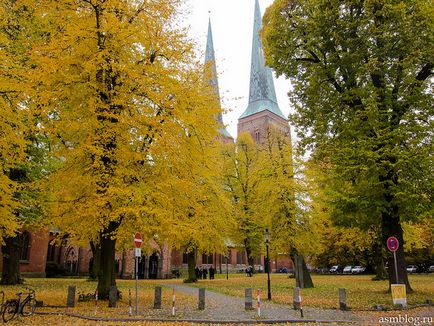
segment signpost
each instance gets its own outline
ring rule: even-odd
[[[387,239],[387,246],[389,250],[389,251],[393,252],[394,258],[394,265],[395,269],[396,283],[398,283],[398,275],[397,266],[396,251],[398,250],[399,246],[399,242],[397,238],[392,236]]]
[[[404,308],[407,304],[406,297],[406,289],[405,284],[391,284],[391,288],[393,304],[401,304]],[[392,236],[387,239],[387,247],[389,251],[393,252],[394,258],[394,265],[395,271],[396,283],[398,283],[398,273],[397,266],[396,251],[398,250],[399,246],[399,242],[397,238],[393,236]]]
[[[136,232],[134,237],[135,253],[135,268],[136,288],[136,307],[135,311],[136,317],[138,314],[138,260],[141,255],[141,250],[142,238],[141,233],[137,232]]]

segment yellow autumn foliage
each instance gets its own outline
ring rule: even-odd
[[[183,31],[176,26],[180,1],[145,1],[141,2],[110,0],[70,1],[69,0],[35,2],[42,28],[49,31],[46,38],[34,46],[32,56],[39,69],[32,72],[33,83],[38,91],[36,100],[43,109],[44,128],[51,137],[51,148],[58,161],[59,168],[46,181],[51,195],[50,225],[61,228],[62,232],[80,241],[95,241],[113,225],[118,225],[109,236],[119,239],[118,245],[131,246],[134,231],[141,231],[145,239],[152,239],[156,233],[163,240],[178,245],[185,237],[193,236],[207,249],[211,240],[220,240],[226,225],[222,216],[225,200],[221,197],[216,174],[219,170],[213,152],[217,150],[217,123],[215,118],[219,111],[213,92],[203,76],[203,67],[195,57],[192,45]],[[188,219],[188,211],[195,210],[195,219]],[[204,234],[203,229],[214,230]]]
[[[12,236],[22,227],[22,221],[17,215],[17,210],[22,206],[16,193],[20,191],[19,184],[10,178],[10,171],[25,161],[25,151],[27,143],[26,136],[28,136],[30,119],[28,103],[28,88],[27,69],[29,65],[27,51],[29,47],[29,41],[32,36],[29,30],[28,14],[21,9],[26,4],[5,1],[0,4],[0,48],[0,106],[1,110],[0,123],[0,244],[4,237]]]

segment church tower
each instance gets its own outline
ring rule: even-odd
[[[227,142],[233,143],[234,141],[233,137],[229,133],[226,129],[224,125],[221,110],[221,106],[219,89],[215,58],[215,54],[214,50],[212,34],[211,23],[211,19],[209,19],[207,40],[205,58],[205,65],[209,67],[211,71],[211,76],[208,82],[213,87],[215,95],[218,100],[218,104],[220,111],[217,117],[218,123],[220,127],[219,132],[220,137],[224,143],[229,143]]]
[[[271,69],[265,65],[262,43],[259,35],[262,25],[261,13],[258,0],[255,0],[252,52],[251,57],[250,86],[248,107],[240,117],[237,124],[238,135],[243,132],[250,133],[254,141],[258,143],[263,142],[269,128],[273,128],[278,130],[290,137],[290,129],[287,118],[283,114],[278,106]]]

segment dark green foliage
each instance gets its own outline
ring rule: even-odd
[[[335,223],[340,225],[357,226],[365,230],[373,226],[381,229],[380,242],[384,247],[388,236],[396,236],[401,245],[397,253],[398,267],[398,281],[393,267],[388,269],[390,282],[406,283],[410,291],[405,268],[402,222],[432,218],[434,186],[433,172],[434,128],[434,104],[431,87],[434,52],[434,24],[432,19],[434,8],[433,2],[428,0],[408,1],[340,1],[304,0],[295,2],[288,0],[278,0],[270,7],[264,19],[264,43],[268,62],[277,72],[291,78],[294,89],[290,94],[297,111],[291,118],[297,129],[303,151],[311,150],[313,159],[319,162],[327,162],[329,179],[327,185],[331,199],[328,205]],[[389,253],[389,267],[394,264]]]

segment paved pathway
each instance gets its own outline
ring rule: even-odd
[[[338,310],[327,310],[312,308],[304,308],[304,318],[301,318],[300,311],[293,310],[292,306],[272,303],[265,300],[261,302],[261,317],[258,318],[256,307],[256,300],[254,300],[254,310],[248,311],[244,310],[244,299],[210,291],[206,291],[206,305],[205,310],[188,311],[182,307],[177,307],[177,313],[181,314],[183,318],[189,319],[235,321],[273,320],[302,320],[321,321],[348,321],[357,322],[361,320],[350,312],[346,312]],[[177,292],[198,296],[198,288],[172,283],[164,283],[162,286],[175,288]]]

